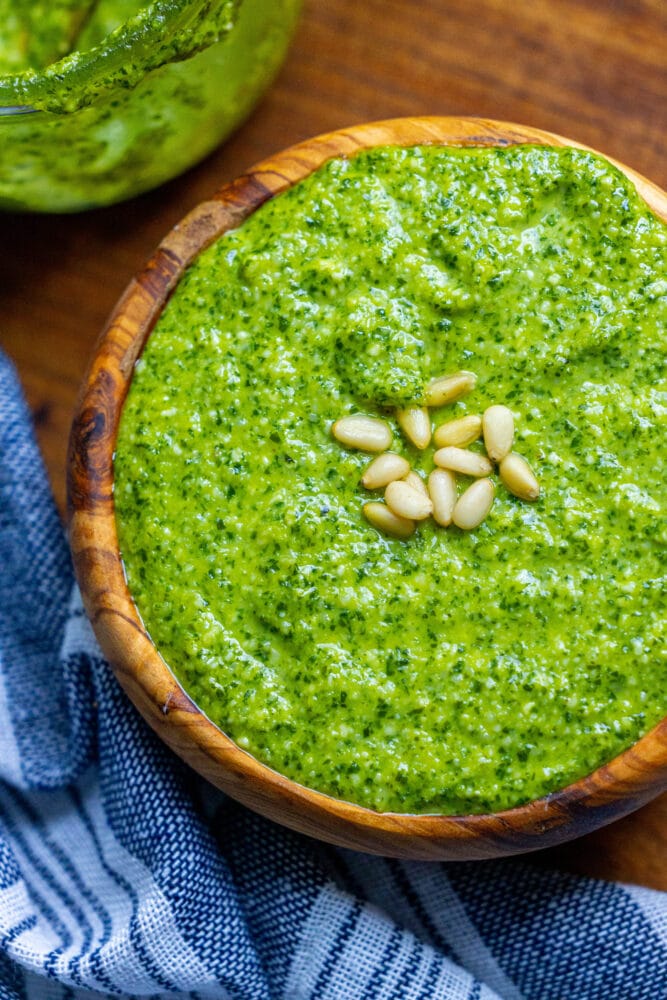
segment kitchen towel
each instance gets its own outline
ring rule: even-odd
[[[131,997],[254,1000],[652,1000],[667,999],[667,894],[630,886],[608,884],[547,870],[527,860],[447,864],[386,860],[328,847],[280,828],[241,807],[206,784],[160,743],[121,692],[95,641],[74,585],[68,552],[16,377],[9,362],[0,356],[0,1000],[80,1000],[97,997]]]

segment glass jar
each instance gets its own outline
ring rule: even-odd
[[[0,209],[67,212],[105,205],[136,195],[168,180],[203,158],[246,117],[279,69],[295,26],[302,0],[242,0],[231,8],[229,23],[223,32],[205,20],[215,3],[192,0],[173,0],[170,6],[182,16],[162,30],[151,48],[146,31],[109,35],[109,41],[27,76],[0,79],[0,196]],[[185,58],[173,40],[188,29],[187,16],[198,17],[199,50]],[[143,15],[161,4],[146,4]],[[166,0],[160,8],[171,8]]]

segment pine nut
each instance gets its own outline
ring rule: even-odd
[[[406,459],[392,452],[385,452],[373,460],[367,468],[361,480],[362,485],[367,489],[372,490],[384,487],[396,479],[403,479],[410,471],[410,465]]]
[[[341,443],[351,448],[369,452],[378,452],[386,450],[391,444],[391,431],[388,425],[382,420],[360,414],[355,414],[340,419],[332,425],[332,435]]]
[[[453,374],[439,377],[429,382],[425,388],[424,397],[426,405],[432,407],[437,407],[454,402],[471,391],[475,386],[477,379],[473,373],[465,371],[460,371]]]
[[[406,436],[418,449],[423,450],[429,445],[431,438],[431,425],[428,410],[424,407],[414,407],[396,410],[396,417],[400,427]]]
[[[525,459],[513,451],[500,462],[499,471],[502,482],[512,494],[523,500],[534,501],[540,496],[540,486],[533,472]]]
[[[448,446],[466,447],[481,436],[482,430],[482,418],[478,415],[471,414],[440,425],[434,432],[434,442],[437,448]]]
[[[460,448],[449,446],[437,450],[433,457],[434,463],[440,467],[471,476],[478,477],[488,476],[492,471],[492,464],[485,456]]]
[[[464,530],[471,530],[479,526],[486,517],[490,510],[494,500],[495,490],[493,482],[489,479],[480,479],[469,487],[459,498],[454,508],[452,520],[455,525]]]
[[[385,504],[378,502],[370,502],[363,505],[364,515],[371,525],[384,533],[397,538],[407,539],[414,533],[416,526],[414,521],[395,515]]]
[[[412,520],[422,520],[430,516],[432,512],[432,503],[429,497],[422,494],[403,481],[395,481],[387,485],[385,493],[385,501],[392,512],[401,517]]]
[[[446,527],[451,524],[453,511],[457,501],[456,481],[453,473],[448,470],[436,469],[430,473],[428,481],[428,488],[433,507],[433,518],[440,525]]]
[[[428,490],[424,481],[418,473],[412,470],[405,476],[401,477],[405,483],[424,496],[429,496]]]
[[[489,458],[494,462],[498,463],[508,455],[512,448],[514,437],[514,418],[512,413],[505,405],[491,405],[483,414],[483,432],[485,445]]]

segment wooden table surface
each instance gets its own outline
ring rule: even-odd
[[[305,0],[304,15],[286,66],[261,106],[235,136],[201,165],[157,191],[120,206],[75,216],[0,215],[0,343],[16,362],[23,381],[59,509],[64,510],[66,441],[78,384],[103,321],[128,280],[169,227],[218,186],[268,154],[312,134],[363,121],[413,114],[462,114],[494,117],[550,129],[591,145],[625,162],[667,188],[667,0],[404,0]],[[533,856],[545,864],[604,877],[632,881],[667,890],[667,794],[630,817],[570,845]]]

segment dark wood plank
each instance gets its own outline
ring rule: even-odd
[[[662,0],[483,0],[363,0],[306,0],[302,23],[284,71],[252,119],[202,165],[161,189],[124,205],[79,216],[56,218],[7,215],[0,217],[0,343],[16,361],[35,417],[38,435],[59,506],[64,507],[64,468],[66,443],[74,400],[88,357],[104,320],[126,283],[168,228],[212,190],[270,152],[315,133],[367,120],[413,114],[475,114],[518,121],[559,132],[605,151],[667,187],[667,64],[667,4]],[[667,797],[624,820],[546,856],[545,861],[603,877],[620,878],[667,889]]]

